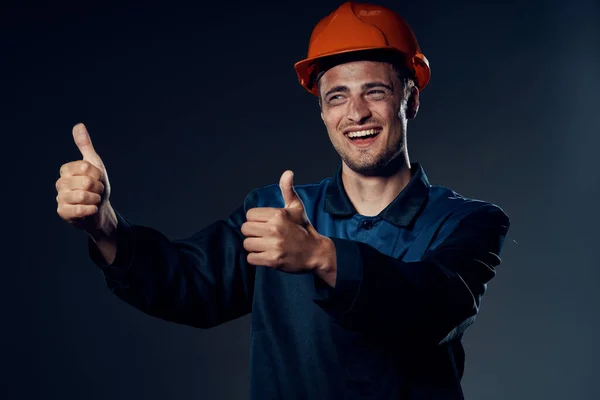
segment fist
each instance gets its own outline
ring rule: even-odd
[[[305,273],[316,269],[320,264],[323,239],[309,222],[302,201],[293,187],[293,172],[287,170],[280,178],[280,187],[285,206],[284,208],[259,207],[250,209],[246,214],[246,221],[241,227],[242,233],[246,238],[242,244],[248,253],[247,260],[250,265],[270,267],[287,273]]]
[[[57,197],[57,212],[60,217],[77,228],[82,229],[91,234],[99,232],[106,232],[109,222],[114,215],[114,211],[110,205],[109,199],[110,195],[110,186],[106,170],[100,157],[95,151],[86,128],[83,124],[76,124],[73,129],[74,140],[84,159],[65,163],[60,168],[60,178],[56,181]]]

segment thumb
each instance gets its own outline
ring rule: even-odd
[[[281,176],[279,185],[281,190],[282,196],[285,204],[285,208],[294,207],[301,207],[303,206],[301,201],[293,187],[293,179],[294,173],[290,170],[286,170]]]
[[[83,160],[89,161],[92,164],[100,169],[104,169],[103,163],[100,157],[96,152],[92,144],[91,139],[87,130],[83,123],[79,123],[73,127],[73,134],[74,140],[83,157]]]

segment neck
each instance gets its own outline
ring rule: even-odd
[[[362,175],[352,170],[344,163],[342,166],[342,180],[344,188],[351,202],[359,214],[366,216],[376,216],[391,203],[410,181],[411,175],[410,163],[407,157],[397,157],[401,159],[396,168],[388,171],[384,174],[376,176],[368,176]]]

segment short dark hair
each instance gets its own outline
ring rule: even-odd
[[[403,82],[406,96],[408,90],[415,86],[414,77],[414,71],[407,66],[406,58],[404,54],[395,50],[375,49],[344,53],[336,55],[325,57],[319,60],[313,72],[314,81],[317,86],[319,94],[318,96],[319,106],[323,105],[320,92],[320,80],[324,73],[335,66],[341,64],[356,61],[366,61],[385,62],[391,64],[399,79]]]

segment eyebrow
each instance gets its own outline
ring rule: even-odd
[[[393,91],[393,90],[392,86],[383,82],[379,81],[374,81],[376,82],[370,82],[363,84],[361,88],[363,92],[364,91],[375,87],[384,87],[391,91]],[[335,92],[349,92],[349,88],[346,86],[340,85],[334,87],[325,93],[324,96],[325,98],[331,94]]]

